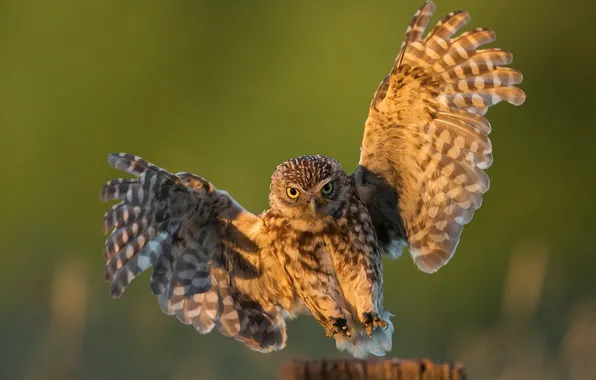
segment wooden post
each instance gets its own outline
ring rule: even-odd
[[[360,360],[356,359],[332,360],[319,359],[321,360],[295,360],[287,362],[281,367],[280,380],[465,380],[466,376],[462,363],[441,363],[433,362],[427,359],[415,360],[393,359],[374,359]]]

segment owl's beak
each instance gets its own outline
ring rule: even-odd
[[[317,198],[311,198],[310,203],[310,208],[313,214],[317,214],[316,213],[318,209],[318,203],[316,199]]]

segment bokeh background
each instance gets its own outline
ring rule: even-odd
[[[100,185],[118,174],[106,164],[109,151],[136,153],[170,170],[197,172],[229,192],[245,207],[257,213],[266,208],[269,177],[278,163],[296,155],[319,153],[336,157],[348,171],[356,167],[363,125],[371,95],[392,64],[407,24],[422,0],[273,2],[269,1],[50,1],[4,0],[0,2],[0,213],[2,246],[0,268],[0,379],[275,379],[281,363],[291,358],[341,357],[312,318],[304,317],[289,323],[289,345],[284,351],[265,355],[251,351],[216,332],[204,337],[162,313],[150,291],[147,273],[135,281],[121,300],[111,301],[103,275],[102,217],[108,206],[99,202]],[[501,0],[497,1],[439,0],[434,22],[451,10],[466,9],[472,14],[471,26],[489,26],[497,32],[498,46],[514,51],[514,66],[525,74],[526,103],[520,109],[502,103],[487,113],[493,125],[494,164],[489,170],[492,185],[472,223],[465,228],[459,249],[451,263],[433,276],[418,272],[407,255],[395,262],[385,261],[385,306],[396,315],[393,357],[464,361],[472,379],[593,379],[596,372],[596,244],[594,238],[595,134],[593,3],[577,0]]]

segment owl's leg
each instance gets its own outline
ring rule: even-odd
[[[367,239],[358,239],[353,245],[355,249],[346,250],[336,249],[332,251],[337,275],[340,280],[345,295],[354,312],[354,317],[359,319],[370,337],[376,327],[386,327],[388,322],[382,319],[383,312],[382,301],[382,277],[381,254],[374,246],[357,246],[361,241]],[[372,226],[366,225],[359,230],[363,236],[368,232],[372,234]]]
[[[360,277],[361,279],[366,278],[366,281],[360,281],[356,284],[353,284],[355,289],[357,289],[356,308],[361,322],[364,326],[368,335],[371,336],[375,327],[380,327],[384,328],[388,325],[386,321],[380,318],[383,310],[382,303],[382,273],[380,267],[376,262],[380,263],[380,257],[378,259],[372,256],[363,256],[361,259],[361,264],[358,269],[363,272]]]
[[[301,238],[299,250],[288,244],[280,250],[279,258],[289,278],[296,289],[297,293],[318,323],[325,328],[327,337],[331,337],[339,335],[352,336],[351,324],[346,318],[346,305],[341,286],[335,272],[332,260],[324,244],[318,237],[313,238],[309,235]]]
[[[327,337],[332,337],[338,334],[344,334],[349,337],[351,336],[351,327],[344,313],[345,307],[340,285],[338,283],[337,279],[333,273],[325,273],[323,270],[302,272],[300,277],[293,282],[299,283],[299,293],[304,302],[317,322],[325,328]]]
[[[320,279],[320,283],[315,286],[308,287],[308,289],[302,289],[302,297],[306,305],[317,322],[325,328],[328,339],[338,334],[344,334],[349,337],[351,336],[351,327],[348,322],[342,309],[336,300],[340,300],[341,294],[339,294],[340,287],[333,278]]]
[[[382,289],[380,289],[382,282],[370,281],[360,282],[357,284],[353,284],[357,294],[355,305],[360,321],[365,328],[368,335],[371,336],[375,327],[387,327],[387,322],[381,318],[382,310]]]

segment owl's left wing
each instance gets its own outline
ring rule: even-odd
[[[193,325],[200,333],[207,333],[216,327],[222,334],[233,337],[255,350],[266,352],[283,348],[286,342],[284,314],[278,304],[279,293],[275,291],[281,271],[275,260],[269,260],[261,246],[262,220],[255,215],[245,210],[225,192],[217,189],[201,177],[187,173],[172,174],[137,156],[121,153],[109,155],[109,164],[136,177],[111,180],[102,187],[101,196],[102,201],[119,200],[104,216],[104,233],[112,231],[105,243],[104,255],[107,262],[105,269],[106,280],[111,281],[111,295],[118,299],[132,280],[152,266],[151,288],[164,312],[170,315],[176,315],[181,322]]]
[[[464,11],[451,12],[424,37],[424,33],[435,7],[431,1],[427,1],[416,13],[407,31],[399,54],[389,75],[381,82],[374,95],[366,122],[359,165],[353,175],[361,197],[369,209],[382,247],[386,253],[396,255],[400,254],[402,245],[407,245],[416,264],[424,272],[432,273],[447,263],[455,252],[464,225],[470,222],[475,210],[480,207],[483,193],[489,189],[489,179],[484,171],[492,164],[492,147],[488,137],[491,127],[484,115],[489,107],[503,100],[518,106],[525,101],[525,93],[515,86],[522,81],[521,72],[503,66],[511,63],[512,55],[507,51],[495,48],[479,50],[479,46],[493,42],[496,34],[490,29],[478,28],[454,37],[455,33],[469,21],[470,15]]]

